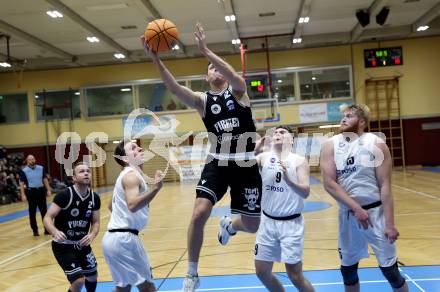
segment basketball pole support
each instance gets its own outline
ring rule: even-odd
[[[69,121],[69,131],[72,132],[73,130],[73,90],[69,86],[69,100],[67,103],[48,106],[46,100],[46,89],[43,89],[43,103],[41,106],[44,119],[45,123],[45,133],[46,139],[45,152],[47,164],[47,170],[50,175],[51,172],[51,164],[50,149],[49,126],[49,121],[48,114],[48,110],[58,108],[69,108],[69,112],[70,116]],[[59,172],[60,180],[63,180],[64,174],[62,167],[60,167]],[[54,128],[55,135],[60,135],[59,130],[55,125]],[[59,123],[63,122],[58,120]],[[61,128],[61,123],[60,126]]]
[[[252,50],[248,49],[244,43],[246,40],[259,39],[264,39],[264,45],[263,49],[265,53],[266,57],[266,68],[268,76],[268,83],[267,85],[269,89],[269,98],[272,98],[273,94],[272,89],[272,78],[271,65],[270,56],[269,39],[274,37],[289,36],[293,37],[294,33],[285,33],[281,34],[265,35],[256,36],[242,37],[240,38],[241,42],[240,49],[242,68],[242,75],[245,80],[246,76],[246,54],[253,51],[256,52],[261,52],[261,49],[256,49]]]

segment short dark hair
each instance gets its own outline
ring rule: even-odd
[[[116,162],[120,165],[124,167],[128,164],[121,159],[121,158],[126,156],[125,148],[124,148],[127,143],[131,141],[128,140],[122,140],[116,147],[114,151],[114,158]]]
[[[284,125],[278,125],[280,126],[276,126],[275,130],[280,129],[284,129],[290,133],[292,133],[292,129],[288,126]]]
[[[77,161],[79,162],[75,162],[73,166],[73,175],[75,175],[75,171],[76,167],[80,165],[84,165],[88,167],[90,166],[85,162],[83,161]]]

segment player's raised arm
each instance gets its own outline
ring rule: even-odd
[[[246,94],[246,85],[245,81],[230,65],[208,48],[206,44],[205,33],[203,27],[199,22],[196,25],[195,33],[194,33],[201,53],[208,58],[209,61],[211,62],[215,69],[219,71],[229,83],[237,98],[241,100],[243,98],[248,98]]]
[[[167,88],[187,106],[195,109],[202,115],[203,115],[205,103],[203,93],[199,92],[195,92],[188,88],[179,84],[171,73],[163,63],[157,54],[147,45],[144,37],[141,37],[141,41],[145,52],[152,60],[159,72],[162,80]]]

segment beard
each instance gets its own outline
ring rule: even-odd
[[[356,133],[357,133],[358,128],[358,124],[353,124],[355,125],[347,126],[341,126],[339,129],[339,133],[349,132]]]

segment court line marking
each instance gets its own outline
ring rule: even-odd
[[[52,242],[52,239],[50,239],[35,246],[31,248],[25,250],[13,256],[0,261],[0,267],[2,267],[6,264],[9,264],[14,262],[23,257],[31,254],[35,252],[40,248],[43,246],[47,245],[48,243]],[[100,218],[102,219],[106,218],[110,216],[110,214],[109,214],[102,217]]]
[[[403,273],[405,277],[419,289],[421,290],[419,291],[426,292],[426,291],[419,286],[407,273],[403,272],[401,268],[399,266],[399,271]]]
[[[440,200],[440,198],[436,196],[423,192],[414,190],[409,188],[404,187],[394,184],[391,185],[394,187],[395,187],[414,193],[423,196],[433,199]]]
[[[11,263],[26,255],[31,254],[37,250],[41,247],[52,241],[53,240],[50,240],[46,241],[37,245],[37,246],[27,249],[15,255],[4,260],[0,262],[0,267],[3,267],[3,265]]]
[[[229,287],[207,288],[197,289],[197,291],[213,291],[222,290],[220,291],[226,290],[257,289],[265,289],[265,286],[259,285],[261,286],[253,286],[233,287]],[[329,282],[327,283],[312,283],[313,286],[322,286],[339,285],[343,285],[343,282]],[[369,281],[360,281],[361,284],[370,283],[388,283],[388,281],[386,280],[371,280]],[[439,281],[440,279],[440,278],[427,278],[425,279],[411,279],[411,282],[418,281]],[[162,292],[181,292],[181,288],[180,290],[162,290]],[[287,285],[283,285],[283,287],[294,287],[294,285],[290,284],[285,284]],[[425,292],[427,291],[423,290],[420,286],[421,291]],[[419,287],[416,283],[415,285]]]

